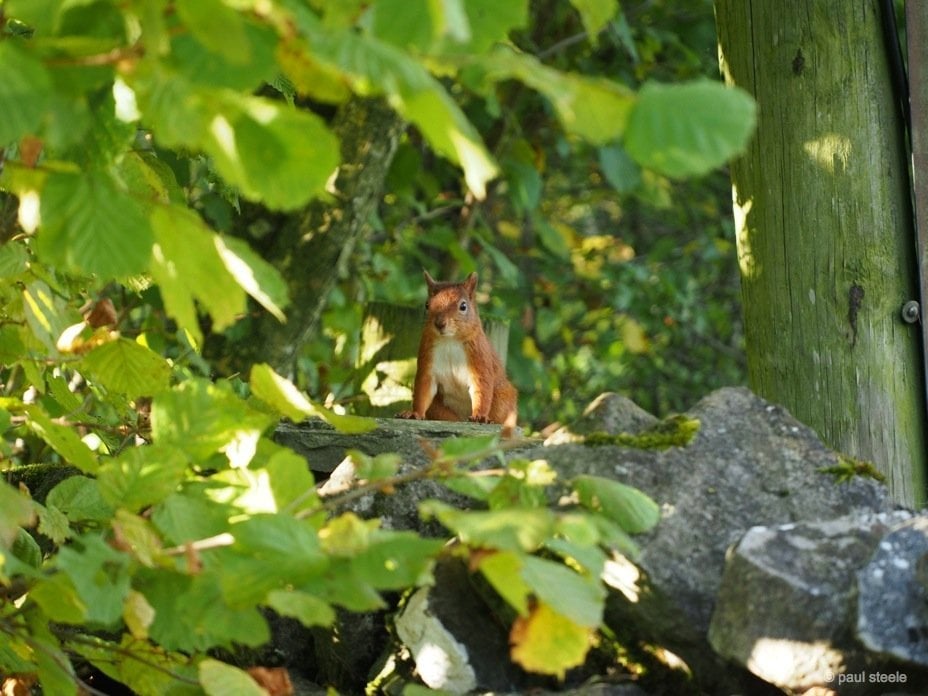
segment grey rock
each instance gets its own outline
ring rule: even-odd
[[[875,552],[867,565],[860,569],[857,578],[859,592],[857,624],[857,634],[863,644],[871,650],[893,656],[903,662],[928,668],[928,589],[925,582],[928,568],[928,516],[919,516],[895,528],[881,539]]]
[[[893,506],[887,489],[875,481],[858,477],[841,484],[821,469],[838,465],[838,456],[822,444],[816,435],[781,408],[768,403],[744,388],[725,388],[708,395],[685,415],[700,420],[700,429],[689,445],[660,451],[614,446],[591,448],[578,444],[536,448],[520,454],[530,459],[546,459],[564,481],[581,474],[601,475],[634,486],[651,496],[661,507],[662,519],[654,530],[635,539],[642,550],[637,558],[635,586],[626,597],[616,592],[607,603],[606,622],[615,629],[633,627],[637,636],[665,646],[689,664],[701,686],[708,691],[752,689],[757,685],[742,684],[743,674],[731,675],[721,658],[714,657],[706,638],[724,567],[726,549],[753,526],[831,519],[853,513],[890,511]]]
[[[424,464],[428,457],[422,447],[422,440],[439,442],[448,438],[476,436],[500,432],[501,425],[485,425],[466,422],[424,421],[397,419],[374,419],[378,427],[370,432],[356,435],[341,433],[325,422],[316,418],[299,423],[281,422],[274,431],[274,441],[292,449],[305,458],[312,471],[323,473],[331,472],[343,461],[348,450],[357,449],[371,456],[390,452],[400,454],[407,462]]]
[[[511,689],[524,678],[524,674],[509,661],[508,636],[498,622],[494,620],[486,605],[470,583],[467,570],[462,561],[451,559],[439,563],[435,570],[435,584],[418,590],[411,596],[394,622],[398,636],[412,653],[418,675],[429,687],[459,694],[476,690],[497,692]]]
[[[607,392],[599,396],[586,408],[582,417],[570,425],[559,429],[545,441],[545,446],[581,441],[583,436],[595,432],[614,434],[626,433],[634,435],[655,425],[659,420],[627,398],[611,392]]]
[[[814,687],[836,688],[839,676],[876,668],[874,656],[868,654],[854,637],[857,573],[892,526],[911,517],[910,512],[862,513],[832,520],[751,528],[730,551],[709,632],[710,643],[720,655],[743,665],[762,678],[796,694]],[[841,693],[853,693],[847,687]]]

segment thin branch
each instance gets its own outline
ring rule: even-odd
[[[105,53],[83,56],[73,56],[53,58],[48,59],[46,63],[51,66],[101,66],[115,64],[127,59],[140,58],[144,55],[144,48],[139,44],[126,47],[119,47]]]
[[[537,58],[542,61],[559,52],[569,47],[582,42],[587,39],[587,35],[584,31],[579,33],[569,36],[557,42],[551,46],[537,54]]]
[[[80,644],[109,651],[117,655],[133,660],[150,668],[158,671],[178,681],[193,685],[200,685],[197,680],[187,677],[146,658],[127,648],[103,641],[99,641],[81,634],[71,634],[56,627],[52,627],[60,639],[65,642]]]

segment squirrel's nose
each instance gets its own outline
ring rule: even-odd
[[[439,317],[434,319],[434,324],[437,329],[441,331],[446,327],[447,322],[444,317]]]

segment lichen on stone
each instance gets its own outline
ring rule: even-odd
[[[660,449],[666,449],[672,447],[684,447],[688,445],[700,428],[700,421],[683,415],[673,415],[636,434],[623,433],[613,434],[602,432],[594,432],[585,436],[584,443],[588,446],[597,446],[618,445],[647,450]]]

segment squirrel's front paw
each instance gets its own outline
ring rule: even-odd
[[[485,424],[489,423],[490,421],[488,416],[472,415],[469,419],[470,422]]]
[[[410,419],[419,420],[420,418],[414,411],[410,410],[406,410],[396,414],[395,418],[406,419]]]

